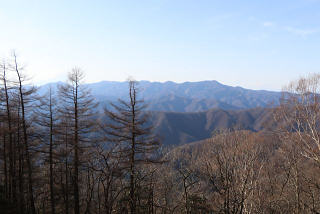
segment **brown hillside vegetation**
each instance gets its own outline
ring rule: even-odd
[[[178,200],[171,204],[172,209],[180,204],[180,212],[193,213],[295,213],[312,213],[320,208],[319,199],[318,178],[319,174],[318,167],[313,161],[300,155],[298,148],[290,143],[284,143],[277,136],[261,133],[253,133],[249,131],[241,131],[231,132],[227,131],[207,140],[177,147],[168,154],[167,159],[170,160],[167,166],[171,169],[165,176],[171,176],[174,188],[171,192],[180,192],[181,196],[176,196]],[[293,139],[297,136],[293,134]],[[184,176],[188,177],[185,181]]]

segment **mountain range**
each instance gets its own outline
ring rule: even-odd
[[[143,98],[148,105],[148,109],[151,114],[151,121],[154,125],[155,131],[161,138],[164,145],[178,145],[203,140],[210,137],[214,131],[222,129],[244,129],[254,131],[260,131],[266,127],[266,123],[270,121],[271,117],[271,107],[278,105],[281,92],[277,92],[262,90],[252,90],[239,87],[235,87],[224,85],[216,81],[187,82],[183,83],[167,82],[162,83],[158,82],[139,81],[138,86],[140,98]],[[128,82],[103,81],[96,83],[86,84],[86,87],[90,89],[92,94],[99,103],[101,108],[108,105],[111,102],[116,102],[120,98],[125,98],[128,94]],[[51,83],[40,87],[40,94],[45,93],[47,87],[50,85],[54,88],[60,83]]]
[[[218,108],[226,110],[237,110],[261,107],[269,107],[278,104],[282,92],[277,92],[262,90],[254,90],[237,87],[228,86],[214,80],[210,81],[191,82],[177,83],[169,81],[167,82],[158,82],[140,81],[138,82],[139,94],[149,105],[148,110],[152,111],[179,112],[195,112],[206,111],[213,108]],[[128,94],[128,82],[102,81],[101,82],[86,84],[96,99],[102,106],[107,105],[111,101],[116,102],[118,98],[125,98]],[[51,83],[40,87],[40,91],[44,92],[45,88],[50,85],[56,86],[59,83]]]

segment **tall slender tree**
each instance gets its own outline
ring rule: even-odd
[[[44,142],[42,151],[45,155],[44,159],[47,159],[49,163],[49,184],[50,194],[51,214],[55,214],[55,202],[54,181],[53,168],[54,162],[54,158],[56,152],[54,150],[56,146],[54,140],[57,128],[57,100],[55,97],[54,91],[50,85],[47,92],[39,101],[39,105],[35,110],[37,117],[37,124],[40,126],[38,130],[42,130],[42,141]]]
[[[113,153],[115,158],[119,159],[123,169],[129,174],[129,196],[130,212],[133,214],[137,213],[137,195],[138,193],[137,180],[139,172],[139,166],[145,164],[156,163],[158,158],[154,155],[159,146],[159,141],[152,131],[153,129],[152,125],[148,124],[149,120],[148,114],[145,112],[146,106],[143,100],[138,97],[137,81],[129,80],[129,87],[128,100],[119,99],[119,104],[110,103],[113,109],[114,107],[114,111],[105,109],[105,113],[110,121],[106,124],[104,130],[109,137],[108,140],[116,144],[117,148]]]
[[[5,108],[4,112],[5,112],[3,116],[6,115],[6,118],[4,117],[7,123],[7,129],[9,133],[9,160],[9,178],[11,181],[13,168],[12,167],[12,143],[11,118],[9,102],[8,90],[6,73],[7,71],[7,67],[5,62],[2,62],[4,63],[0,65],[3,71],[2,77],[3,83],[2,95],[3,94],[5,95],[4,100],[5,98]],[[3,154],[4,164],[5,184],[5,194],[6,196],[10,195],[9,190],[10,189],[11,190],[8,180],[7,165],[7,160],[6,141],[6,133],[4,132],[2,133],[3,137]],[[5,130],[4,126],[1,130]]]
[[[23,137],[25,155],[27,164],[28,172],[28,190],[31,213],[34,214],[36,213],[34,197],[33,186],[33,172],[32,161],[30,155],[30,150],[28,129],[27,118],[27,107],[26,109],[27,104],[30,104],[33,100],[32,96],[34,95],[36,91],[36,87],[25,86],[24,84],[26,80],[22,75],[21,72],[21,68],[18,63],[16,54],[14,52],[13,57],[13,68],[15,71],[17,75],[18,79],[18,87],[19,95],[21,110],[21,118]]]
[[[85,86],[83,83],[84,77],[84,73],[78,68],[74,68],[69,74],[67,83],[59,86],[59,93],[61,100],[62,106],[60,109],[61,116],[68,118],[71,124],[70,130],[72,133],[73,142],[72,146],[73,154],[73,173],[72,180],[73,184],[74,204],[74,213],[79,214],[80,212],[79,178],[79,169],[82,164],[81,159],[85,157],[81,156],[85,149],[90,147],[90,142],[89,138],[90,134],[94,131],[94,124],[93,117],[95,114],[95,109],[97,105],[89,90]]]

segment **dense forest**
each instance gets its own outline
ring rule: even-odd
[[[238,128],[225,130],[216,130],[209,139],[176,147],[166,147],[161,145],[161,137],[155,134],[145,102],[139,92],[139,85],[133,80],[129,80],[127,95],[102,110],[97,109],[98,104],[84,83],[85,77],[81,69],[75,68],[69,72],[67,81],[59,85],[57,91],[49,88],[46,94],[41,96],[26,75],[16,56],[1,63],[0,118],[0,213],[39,214],[65,214],[146,213],[150,214],[197,213],[224,213],[228,214],[253,213],[320,213],[320,132],[319,128],[320,110],[320,75],[312,75],[292,82],[284,88],[279,104],[270,110],[273,114],[260,131],[254,132]]]

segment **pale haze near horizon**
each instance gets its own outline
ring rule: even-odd
[[[64,1],[60,0],[54,1],[20,1],[13,0],[9,1],[0,1],[0,58],[8,58],[12,50],[16,51],[20,60],[36,84],[43,84],[67,79],[65,74],[75,66],[85,70],[87,82],[110,81],[124,81],[130,76],[138,80],[183,82],[188,81],[216,80],[224,84],[254,89],[279,90],[290,81],[311,73],[320,72],[320,0],[310,0],[218,1],[176,1],[172,0],[144,1]]]

